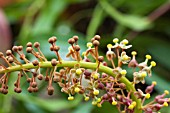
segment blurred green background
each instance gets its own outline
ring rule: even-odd
[[[4,52],[12,47],[12,45],[24,45],[29,41],[33,42],[38,41],[41,43],[41,48],[47,58],[51,58],[55,56],[49,50],[48,38],[54,35],[58,37],[58,41],[57,44],[62,48],[60,52],[63,58],[65,57],[68,45],[66,40],[74,35],[78,35],[80,39],[79,43],[81,46],[81,52],[86,49],[86,43],[96,34],[101,35],[100,55],[104,55],[107,49],[106,46],[108,43],[112,43],[112,39],[116,37],[120,39],[128,38],[133,46],[129,51],[129,55],[132,50],[138,51],[138,62],[143,62],[145,54],[151,54],[153,58],[157,63],[157,67],[153,69],[153,75],[151,78],[147,77],[146,82],[149,86],[154,79],[158,84],[155,88],[155,90],[151,99],[152,100],[156,94],[161,94],[166,89],[170,91],[170,18],[170,0],[0,0],[0,51]],[[10,78],[9,91],[9,95],[4,95],[0,94],[0,113],[30,113],[34,112],[39,113],[108,113],[117,113],[116,109],[107,102],[104,104],[102,108],[97,108],[91,105],[91,102],[86,102],[82,101],[82,96],[76,94],[76,99],[71,102],[67,102],[67,95],[61,93],[58,85],[54,84],[56,90],[54,96],[48,96],[46,90],[46,83],[39,82],[40,90],[37,94],[31,94],[26,91],[28,86],[28,84],[23,80],[22,87],[23,91],[20,95],[13,92],[13,83],[17,77],[16,73],[13,73]],[[170,107],[167,107],[160,111],[163,113],[170,113]],[[128,78],[133,77],[129,71]],[[31,59],[34,57],[27,56]],[[142,85],[138,87],[143,87]]]

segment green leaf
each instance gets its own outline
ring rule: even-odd
[[[91,103],[91,101],[87,102],[86,102],[82,104],[81,104],[78,106],[76,108],[72,113],[91,113],[91,112],[94,107]]]
[[[91,21],[90,22],[88,26],[86,36],[87,34],[86,38],[87,36],[87,41],[90,41],[91,39],[95,34],[98,28],[104,19],[106,15],[103,13],[103,8],[102,10],[101,6],[97,5],[94,10]]]
[[[11,4],[7,7],[4,7],[5,14],[7,17],[9,21],[9,22],[14,24],[21,19],[21,16],[22,18],[25,14],[25,10],[27,10],[29,6],[32,2],[34,0],[23,0],[25,1],[21,1],[15,2]]]
[[[67,0],[47,0],[46,3],[46,4],[43,9],[40,13],[40,14],[36,20],[32,30],[32,33],[36,36],[37,34],[41,34],[41,33],[45,34],[50,32],[51,31],[53,27],[55,22],[56,22],[59,17],[59,16],[64,10],[68,4],[69,3],[65,1]],[[57,7],[56,5],[57,3]]]
[[[149,28],[151,24],[147,18],[136,15],[130,15],[130,14],[128,15],[122,14],[119,12],[113,7],[105,0],[100,0],[100,3],[102,7],[106,12],[109,15],[114,19],[120,24],[130,28],[136,31],[141,31]]]
[[[58,98],[56,99],[45,99],[39,98],[32,96],[31,96],[27,94],[21,93],[23,94],[18,95],[20,94],[13,94],[15,98],[22,101],[27,103],[28,104],[32,104],[42,108],[43,109],[53,112],[56,111],[54,112],[60,111],[62,110],[71,108],[76,106],[81,102],[82,96],[75,96],[75,100],[73,101],[68,101],[67,99],[63,100]]]
[[[169,59],[170,55],[169,48],[170,48],[169,44],[167,44],[161,45],[163,44],[159,45],[153,46],[149,48],[149,52],[153,55],[155,59],[165,67],[168,69],[170,69],[170,60]]]
[[[119,113],[118,108],[117,110],[116,106],[111,105],[109,102],[105,102],[103,103],[101,108],[99,108],[96,106],[92,113]]]

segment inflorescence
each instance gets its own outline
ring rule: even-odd
[[[100,44],[100,35],[95,35],[87,45],[87,50],[80,55],[80,47],[78,44],[78,36],[74,36],[67,41],[71,45],[68,49],[68,53],[65,57],[70,57],[75,61],[63,61],[59,53],[60,47],[56,45],[57,38],[53,36],[48,41],[51,45],[50,50],[56,54],[57,58],[54,58],[49,62],[40,49],[40,45],[37,41],[33,44],[30,42],[27,43],[26,52],[35,56],[36,60],[32,61],[28,60],[25,55],[23,51],[23,46],[13,46],[12,50],[6,50],[6,56],[0,51],[0,58],[6,62],[8,66],[6,66],[0,63],[0,73],[3,74],[0,79],[1,86],[0,91],[3,95],[8,93],[8,81],[11,72],[17,71],[18,75],[17,79],[14,84],[15,87],[14,90],[17,93],[21,93],[22,91],[20,83],[22,77],[25,76],[29,86],[27,90],[31,93],[38,91],[38,80],[44,80],[48,82],[47,91],[48,95],[53,95],[55,88],[54,90],[53,83],[58,83],[61,88],[61,92],[68,94],[68,100],[74,100],[74,95],[79,94],[83,95],[85,102],[92,98],[92,105],[96,105],[98,107],[102,107],[103,102],[108,102],[114,106],[116,106],[121,113],[140,113],[143,111],[146,113],[155,113],[165,106],[166,108],[170,103],[170,98],[164,97],[170,93],[166,89],[162,95],[156,96],[154,100],[149,103],[145,104],[145,100],[150,98],[150,95],[157,83],[154,80],[151,85],[146,87],[145,92],[140,89],[135,89],[136,84],[140,83],[145,84],[145,78],[152,75],[151,71],[152,67],[156,66],[156,63],[152,60],[148,66],[148,61],[152,59],[150,55],[146,55],[146,59],[143,63],[138,63],[136,59],[137,51],[131,51],[132,57],[128,56],[125,50],[131,48],[133,45],[128,45],[129,41],[125,39],[120,42],[118,38],[113,39],[113,44],[107,44],[108,51],[106,53],[106,59],[110,62],[111,66],[110,68],[103,57],[105,56],[100,56],[98,52],[98,48]],[[127,70],[122,68],[123,65],[128,65],[128,67],[133,69],[133,81],[130,82],[126,77],[127,73]],[[46,74],[44,75],[40,72],[41,68],[46,68]],[[14,55],[14,53],[19,55],[20,59],[19,61]],[[31,76],[27,74],[31,72]]]

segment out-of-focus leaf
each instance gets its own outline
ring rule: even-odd
[[[136,15],[130,15],[130,14],[128,15],[122,14],[119,12],[113,7],[108,3],[107,2],[106,0],[101,0],[100,3],[102,7],[108,14],[109,15],[113,18],[120,24],[130,28],[136,31],[141,31],[149,28],[151,24],[147,18]]]
[[[87,34],[86,38],[87,36],[87,41],[90,41],[91,39],[95,34],[99,26],[102,22],[106,15],[103,13],[103,8],[102,10],[101,6],[97,5],[94,10],[91,21],[90,22],[88,26],[86,36]]]
[[[119,21],[119,23],[132,29],[137,31],[141,31],[147,29],[151,27],[150,25],[151,25],[148,19],[147,18],[135,15],[122,15],[122,17]]]
[[[87,2],[89,0],[67,0],[67,2],[72,3],[78,3]]]
[[[109,102],[105,102],[103,103],[101,108],[95,107],[96,108],[92,111],[95,113],[119,113],[118,108],[117,110],[116,106],[111,105]]]
[[[59,17],[60,13],[61,14],[68,4],[67,0],[47,0],[46,3],[46,4],[43,9],[40,13],[40,14],[37,19],[36,18],[35,25],[33,27],[32,32],[34,35],[35,37],[38,34],[48,34],[52,29],[53,26],[54,28],[54,24]],[[57,8],[56,6],[57,3]]]
[[[29,9],[28,9],[26,14],[25,17],[24,21],[22,26],[18,37],[19,39],[17,40],[22,40],[24,37],[24,39],[28,38],[29,35],[33,33],[31,32],[32,28],[32,24],[34,19],[35,14],[40,10],[45,3],[45,0],[37,0],[33,2],[29,7]]]
[[[35,104],[29,104],[25,102],[23,102],[25,107],[27,108],[28,112],[29,113],[44,113],[48,112],[44,110],[45,109],[39,108],[40,107],[33,105]]]
[[[165,45],[160,44],[160,45],[153,46],[149,48],[149,52],[153,55],[156,60],[158,60],[158,62],[162,64],[162,65],[168,69],[170,69],[170,62],[169,57],[170,59],[170,54],[169,50],[170,52],[169,48],[170,50],[170,45],[169,44]]]
[[[7,7],[4,8],[5,14],[6,14],[8,19],[10,22],[11,23],[15,24],[16,22],[17,24],[17,20],[18,22],[21,18],[22,17],[26,14],[25,11],[26,10],[27,10],[29,6],[32,2],[34,0],[21,0],[23,1],[19,1],[11,4]]]
[[[26,102],[29,104],[33,104],[42,108],[43,109],[53,112],[56,111],[54,112],[60,111],[64,109],[68,109],[76,106],[81,102],[82,96],[75,96],[75,100],[73,101],[68,101],[66,98],[65,100],[59,99],[43,99],[32,96],[23,93],[19,95],[17,94],[13,94],[16,99]],[[26,97],[28,98],[25,98]]]
[[[87,102],[86,102],[82,104],[81,104],[78,106],[77,107],[72,113],[91,113],[91,110],[95,107],[92,106],[91,101]]]
[[[11,106],[12,96],[10,95],[3,95],[1,94],[3,99],[1,100],[2,106],[2,108],[0,107],[2,111],[2,113],[9,113],[11,108]]]
[[[141,0],[143,1],[135,0],[129,0],[131,1],[126,1],[123,6],[128,7],[129,11],[128,12],[133,14],[142,15],[147,15],[149,11],[150,12],[151,12],[164,3],[168,1],[166,0],[156,0],[158,1],[152,0]],[[144,7],[141,7],[142,6]]]

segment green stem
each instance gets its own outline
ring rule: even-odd
[[[68,67],[72,68],[76,65],[74,64],[78,64],[81,66],[79,67],[90,69],[96,69],[98,65],[97,63],[86,62],[80,61],[81,62],[75,61],[62,61],[62,63],[58,63],[57,66],[58,67]],[[120,82],[125,83],[127,90],[132,92],[131,94],[133,101],[136,101],[137,105],[135,109],[135,112],[133,113],[142,113],[141,106],[141,100],[137,99],[135,95],[134,94],[135,90],[136,91],[132,84],[126,77],[122,77],[120,80]],[[33,66],[33,64],[31,63],[27,63],[29,64],[18,65],[10,67],[9,67],[6,69],[0,70],[0,74],[2,73],[6,73],[15,71],[19,71],[23,69],[30,69],[39,67],[37,66]],[[113,69],[109,67],[101,65],[99,67],[99,71],[102,72],[103,72],[109,75],[114,77],[117,76],[113,73]],[[51,62],[49,61],[45,61],[47,62],[39,62],[40,69],[41,68],[47,68],[52,67]]]

